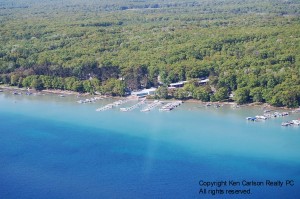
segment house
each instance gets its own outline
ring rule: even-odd
[[[183,87],[185,83],[189,82],[187,81],[182,81],[178,82],[169,84],[169,86],[167,87],[172,88],[176,88]]]
[[[204,85],[208,83],[209,81],[209,79],[207,77],[206,79],[200,80],[199,83],[200,85]]]
[[[168,85],[168,88],[179,88],[184,86],[184,84],[190,82],[188,81],[179,81],[181,82],[172,83]],[[205,79],[201,79],[198,81],[199,85],[206,85],[209,81],[209,79],[207,78]]]
[[[144,89],[140,91],[132,92],[131,93],[132,96],[143,97],[149,95],[154,95],[156,90],[158,89],[156,88],[152,88],[148,89]]]

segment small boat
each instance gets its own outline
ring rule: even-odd
[[[267,118],[268,117],[262,116],[256,116],[257,119],[266,120]]]
[[[282,122],[281,126],[290,126],[291,124],[291,123],[287,121],[288,122]]]
[[[61,95],[63,94],[59,95],[59,97],[65,97],[65,95]]]
[[[291,122],[295,125],[299,126],[300,124],[300,120],[292,120]]]
[[[255,117],[247,117],[246,119],[250,121],[256,121],[257,118]]]
[[[0,90],[0,92],[3,92],[3,90]]]
[[[273,116],[274,114],[274,117],[278,117],[282,116],[281,113],[277,112],[274,112]]]
[[[290,114],[288,112],[284,112],[280,114],[283,116],[288,116]]]
[[[13,92],[14,95],[21,95],[23,93]]]
[[[128,110],[128,108],[120,108],[120,111],[125,112],[129,111]]]
[[[266,114],[265,112],[264,116],[268,118],[272,118],[274,116],[271,114]]]

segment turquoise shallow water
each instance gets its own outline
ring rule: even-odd
[[[299,118],[300,114],[294,114],[286,118],[273,119],[265,122],[246,122],[245,117],[263,113],[260,108],[249,108],[231,109],[228,105],[217,109],[212,107],[206,108],[196,103],[186,103],[172,112],[161,112],[154,110],[148,113],[142,113],[138,110],[130,112],[120,112],[116,109],[97,113],[95,109],[111,101],[99,101],[94,104],[76,104],[76,97],[72,96],[61,98],[55,95],[35,96],[14,96],[7,92],[0,94],[0,198],[186,198],[298,198],[300,190],[300,127],[280,127],[282,121]],[[295,180],[294,187],[235,187],[242,189],[251,188],[251,195],[223,195],[199,194],[199,180],[213,181],[228,180],[242,181],[289,180]],[[234,187],[221,187],[228,190]]]

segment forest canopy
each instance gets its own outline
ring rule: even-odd
[[[124,95],[127,90],[137,90],[143,88],[158,87],[161,81],[163,88],[174,82],[187,80],[191,81],[182,88],[171,90],[165,96],[165,88],[160,89],[161,96],[182,99],[196,98],[205,101],[221,101],[228,100],[230,93],[234,95],[233,99],[240,104],[252,102],[266,102],[276,106],[296,107],[300,105],[300,2],[296,0],[196,0],[192,1],[166,0],[112,0],[108,1],[92,0],[29,0],[25,2],[21,0],[0,0],[0,82],[21,87],[32,87],[38,89],[50,88],[72,90],[80,92],[98,92],[114,95]],[[209,77],[209,84],[205,86],[197,85],[196,79]]]

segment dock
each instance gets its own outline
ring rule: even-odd
[[[280,112],[274,112],[273,114],[269,113],[269,111],[267,112],[263,111],[266,112],[262,115],[258,115],[254,117],[248,117],[245,119],[252,121],[257,121],[266,120],[272,118],[284,117],[289,115],[289,113],[287,112],[278,113]]]
[[[131,100],[125,99],[127,100],[119,100],[112,103],[106,105],[95,110],[99,112],[100,111],[105,111],[111,109],[127,102]]]
[[[155,100],[155,101],[147,106],[140,111],[142,112],[146,112],[150,111],[156,107],[162,104],[162,102],[157,100]]]
[[[160,108],[159,111],[170,111],[179,106],[182,104],[182,101],[174,101],[176,102],[172,102],[168,103]]]
[[[137,108],[143,104],[145,103],[145,99],[141,100],[143,101],[138,102],[138,103],[133,105],[133,106],[128,107],[120,108],[120,111],[125,112],[131,111]]]
[[[289,126],[293,126],[291,125],[296,126],[300,126],[300,117],[297,121],[297,119],[290,121],[282,122],[281,126],[287,126],[285,127]]]
[[[290,114],[287,112],[278,113],[280,112],[274,112],[273,114],[269,113],[264,113],[264,115],[263,116],[269,119],[270,118],[275,118],[288,116]]]
[[[106,105],[95,110],[99,112],[100,111],[105,111],[113,108],[113,104],[110,104]]]
[[[77,103],[83,104],[88,103],[92,103],[99,100],[106,99],[103,97],[95,96],[97,97],[90,98],[83,100],[78,100]]]
[[[123,104],[129,102],[127,101],[131,101],[128,99],[124,99],[126,100],[119,100],[113,103],[114,106],[119,106]]]

